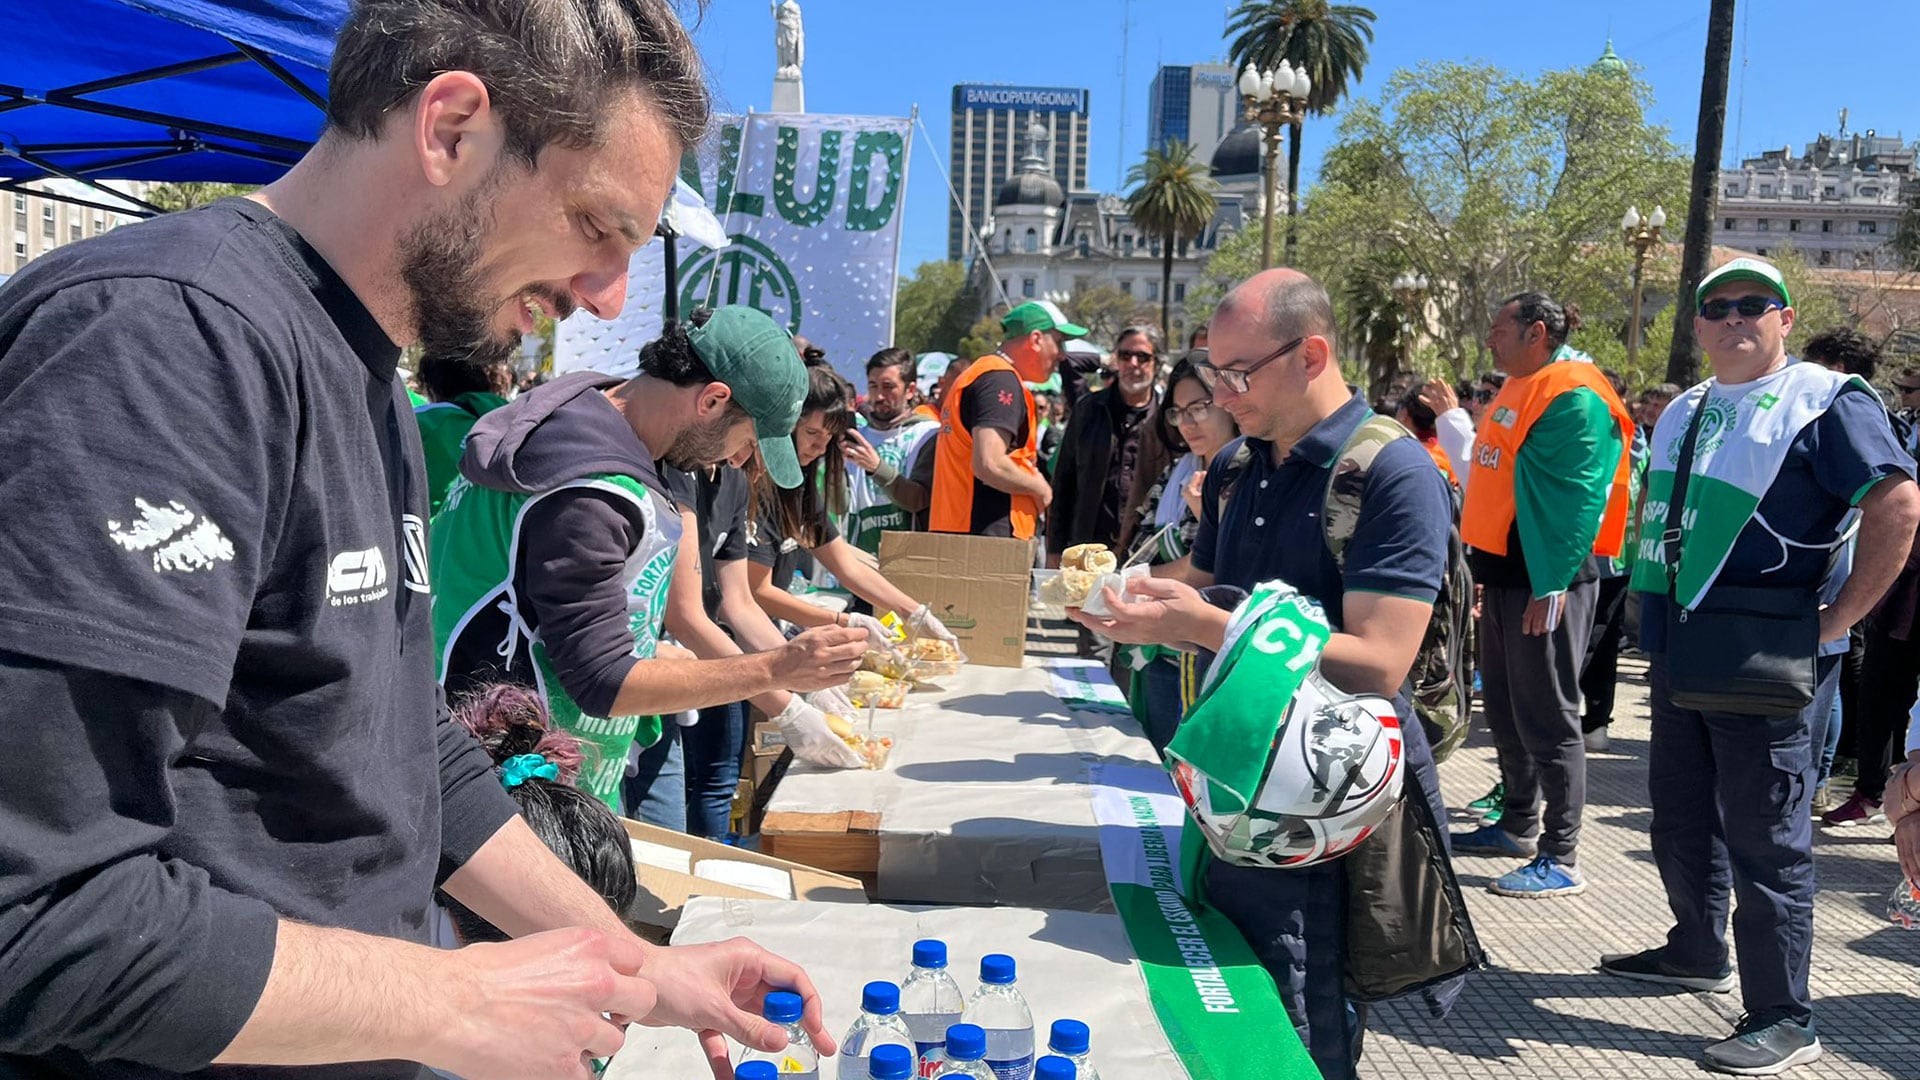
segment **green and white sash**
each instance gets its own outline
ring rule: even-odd
[[[1691,388],[1666,410],[1654,432],[1631,585],[1634,592],[1665,593],[1668,589],[1667,545],[1663,541],[1678,462],[1695,410],[1704,408],[1683,507],[1675,594],[1683,609],[1696,608],[1725,565],[1739,535],[1756,514],[1761,499],[1774,482],[1797,435],[1826,412],[1849,383],[1866,388],[1865,382],[1809,363],[1791,362],[1782,371],[1742,386],[1723,388],[1714,379]],[[1775,534],[1789,547],[1808,546]]]
[[[908,531],[911,527],[911,515],[892,500],[887,492],[872,475],[849,463],[848,509],[845,532],[849,543],[871,554],[878,554],[880,534],[885,531]],[[874,447],[882,465],[901,475],[909,474],[913,453],[938,426],[937,422],[923,418],[907,418],[895,428],[882,432],[867,427],[860,432]]]

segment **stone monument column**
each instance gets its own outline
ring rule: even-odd
[[[777,66],[774,78],[772,108],[773,113],[801,113],[805,111],[802,72],[804,60],[804,39],[801,10],[796,0],[774,0],[772,8],[775,21]]]

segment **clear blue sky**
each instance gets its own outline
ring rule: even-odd
[[[911,152],[902,270],[945,255],[947,193],[932,156],[944,163],[952,85],[964,81],[1089,88],[1091,92],[1091,185],[1110,192],[1145,147],[1148,87],[1158,65],[1224,60],[1227,4],[1200,0],[1132,0],[1129,21],[1124,0],[801,0],[806,32],[806,93],[809,112],[905,116],[917,103],[933,146],[917,136]],[[1913,0],[1741,0],[1728,105],[1725,160],[1835,130],[1839,108],[1850,109],[1849,128],[1920,139],[1920,83],[1910,72],[1912,50],[1920,38],[1920,3]],[[1599,55],[1610,32],[1617,52],[1641,68],[1655,95],[1654,117],[1690,149],[1694,137],[1708,0],[1454,0],[1376,0],[1376,41],[1358,95],[1370,97],[1393,70],[1436,59],[1485,61],[1523,73],[1587,64]],[[769,108],[774,60],[772,17],[766,0],[714,0],[696,34],[724,109]],[[1338,123],[1337,115],[1308,124],[1302,178],[1313,176]],[[1122,22],[1131,24],[1125,62],[1122,66]],[[1125,140],[1122,144],[1122,83],[1125,87]]]

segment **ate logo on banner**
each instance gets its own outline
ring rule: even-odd
[[[689,311],[702,304],[726,305],[745,304],[766,313],[791,334],[799,332],[804,311],[799,284],[789,267],[772,249],[748,236],[735,234],[729,247],[717,252],[705,249],[692,263],[682,268],[681,310]]]

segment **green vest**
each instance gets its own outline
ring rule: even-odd
[[[459,465],[463,452],[465,439],[479,417],[508,403],[506,399],[493,393],[476,392],[461,395],[452,401],[418,404],[415,408],[416,422],[420,430],[427,475],[431,512],[437,514],[442,508],[446,494],[453,481],[460,476]]]
[[[430,532],[437,676],[444,686],[457,656],[486,656],[498,672],[454,672],[502,679],[536,687],[546,700],[554,724],[585,742],[588,758],[577,785],[619,812],[620,787],[629,750],[636,742],[649,747],[661,736],[661,719],[656,716],[599,717],[586,714],[561,685],[541,636],[520,611],[513,580],[522,528],[529,506],[559,491],[589,488],[621,496],[638,507],[646,528],[640,544],[624,563],[623,578],[636,657],[653,657],[662,631],[680,532],[680,518],[665,501],[635,477],[597,474],[536,495],[504,492],[472,484],[463,476],[454,482]]]

